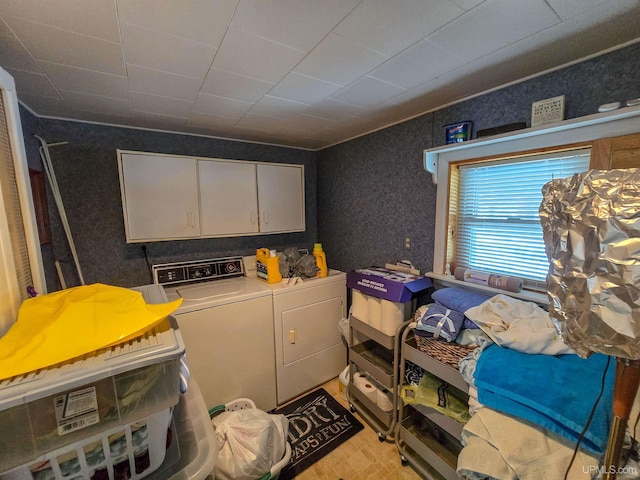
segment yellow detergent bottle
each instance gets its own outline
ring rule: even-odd
[[[314,245],[313,254],[316,259],[316,264],[318,268],[317,277],[326,277],[328,274],[328,268],[326,259],[326,255],[322,248],[322,243],[315,243]]]
[[[266,248],[261,248],[256,251],[256,262],[257,278],[258,278],[271,284],[281,282],[282,278],[279,268],[279,259],[275,250],[270,250]]]

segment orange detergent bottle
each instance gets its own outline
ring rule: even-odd
[[[258,278],[271,284],[281,282],[282,278],[279,268],[279,258],[277,255],[276,250],[270,250],[266,248],[261,248],[256,251],[256,274]]]
[[[327,264],[326,255],[322,248],[322,243],[315,243],[314,245],[313,254],[316,259],[316,264],[318,268],[317,277],[326,277],[328,274],[328,268]]]

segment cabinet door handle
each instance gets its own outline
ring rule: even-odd
[[[256,221],[256,213],[255,211],[251,211],[250,214],[250,223],[253,225],[255,225]]]
[[[293,329],[289,331],[289,340],[291,344],[295,344],[296,342],[297,333],[296,329]]]
[[[268,224],[268,215],[266,210],[264,211],[263,212],[263,220],[264,224]]]
[[[195,214],[192,212],[188,212],[187,216],[188,218],[188,225],[193,228],[195,228]]]

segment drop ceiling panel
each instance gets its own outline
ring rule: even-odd
[[[269,95],[311,105],[320,101],[343,87],[339,85],[335,84],[293,72],[288,75],[269,91]]]
[[[144,112],[156,114],[186,118],[192,109],[193,105],[193,101],[172,98],[138,92],[132,92],[131,99],[132,109],[137,112]]]
[[[248,32],[230,28],[222,43],[213,63],[213,67],[222,70],[273,83],[278,82],[304,57],[304,53],[300,51],[271,41]]]
[[[4,21],[0,20],[0,44],[3,48],[0,48],[0,65],[6,69],[12,68],[39,73],[44,73],[36,61],[32,57],[27,49],[23,46]]]
[[[430,41],[469,61],[479,58],[514,42],[545,29],[560,22],[559,18],[543,0],[488,0],[477,7],[456,19],[428,37]]]
[[[129,99],[129,82],[127,77],[109,74],[53,63],[41,61],[40,63],[48,76],[55,85],[63,85],[65,90],[111,97]]]
[[[254,102],[258,100],[270,90],[275,84],[233,73],[211,68],[203,83],[201,91],[205,93],[231,98],[244,101]]]
[[[405,90],[399,87],[379,80],[374,78],[365,76],[333,95],[332,98],[363,108],[372,108],[384,101],[401,93]]]
[[[247,0],[240,3],[231,25],[235,28],[240,29],[305,52],[309,51],[320,41],[358,4],[358,0],[282,0],[277,2],[260,0]]]
[[[60,96],[54,97],[50,97],[24,94],[20,94],[22,100],[30,106],[30,108],[36,109],[41,115],[52,116],[75,119],[76,117],[75,113],[70,109],[68,105]]]
[[[202,43],[216,48],[221,42],[233,14],[238,4],[238,0],[194,0],[186,1],[164,0],[117,0],[118,15],[121,22],[139,26]]]
[[[20,39],[23,44],[31,53],[35,59],[79,67],[91,70],[118,75],[126,75],[120,44],[99,39],[12,17],[4,17],[9,26]]]
[[[450,51],[432,43],[426,39],[417,43],[370,72],[369,76],[396,85],[405,89],[409,89],[439,76],[462,65],[466,62]]]
[[[114,0],[91,0],[90,5],[84,0],[64,0],[44,1],[22,0],[2,0],[2,15],[15,17],[32,22],[57,28],[61,30],[82,34],[114,43],[119,43],[118,24]]]
[[[303,61],[295,67],[294,72],[335,84],[346,86],[385,61],[387,57],[364,47],[349,39],[332,33],[316,46]]]
[[[83,93],[67,91],[62,90],[61,93],[67,103],[72,109],[77,110],[99,113],[110,115],[128,116],[131,112],[131,102],[127,99],[120,99],[96,95],[91,95]]]
[[[193,107],[193,112],[205,113],[203,114],[214,112],[217,116],[228,117],[238,119],[242,117],[253,105],[253,103],[219,96],[200,93],[197,98]]]
[[[161,71],[133,65],[128,65],[127,68],[131,91],[134,92],[139,92],[188,100],[194,100],[197,96],[201,84],[201,80],[176,74]]]
[[[6,69],[13,77],[16,83],[16,90],[19,96],[22,95],[28,95],[50,97],[59,97],[58,91],[54,86],[49,77],[44,74],[31,72],[9,68]]]
[[[454,4],[445,0],[403,0],[403,8],[398,8],[398,3],[385,0],[370,0],[359,4],[333,31],[385,56],[393,56],[439,28],[445,25],[464,12],[461,8]],[[393,31],[395,35],[384,35],[389,31]]]
[[[122,24],[121,29],[125,59],[128,63],[199,79],[204,79],[213,59],[216,49],[207,45],[164,33],[127,24]]]

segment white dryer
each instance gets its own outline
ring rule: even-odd
[[[241,256],[218,259],[159,265],[154,266],[155,282],[164,285],[166,294],[170,301],[181,297],[184,301],[174,314],[179,326],[186,348],[186,354],[192,375],[196,378],[208,408],[242,397],[251,398],[258,408],[267,411],[276,407],[276,377],[274,347],[274,331],[271,289],[257,279],[245,276]]]
[[[340,320],[346,317],[346,273],[330,269],[328,277],[306,279],[292,286],[284,283],[266,284],[271,290],[273,295],[273,313],[275,340],[275,355],[277,390],[277,401],[279,405],[339,375],[347,364],[347,353],[339,327]],[[244,257],[247,276],[252,279],[255,275],[255,256]]]

